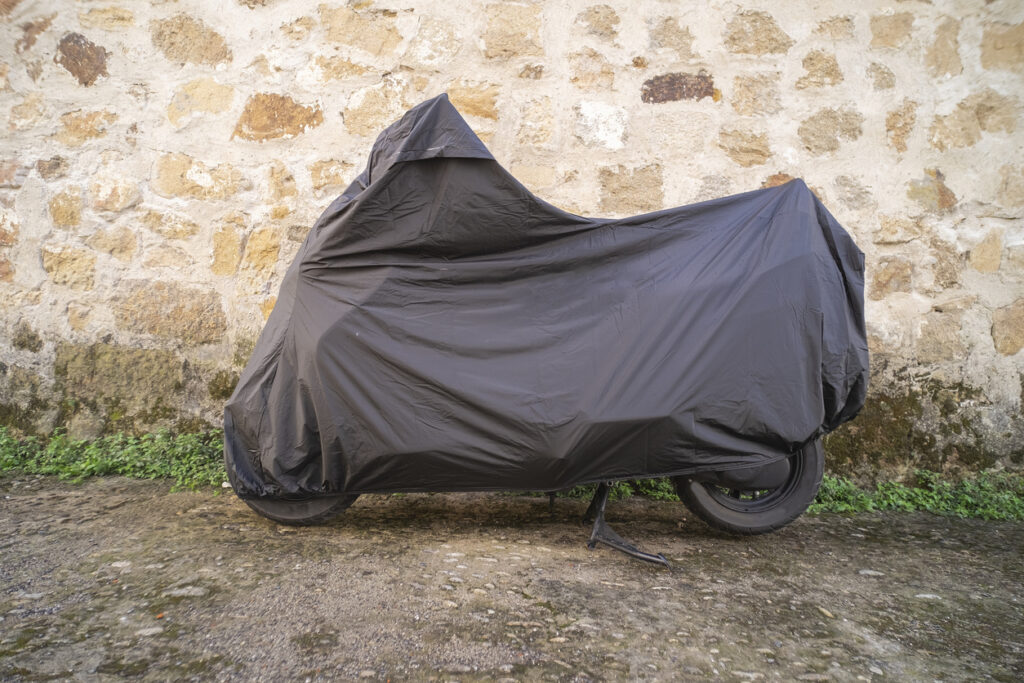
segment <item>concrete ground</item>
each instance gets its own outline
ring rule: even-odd
[[[587,529],[578,524],[587,501],[560,499],[549,513],[547,498],[497,494],[363,496],[339,520],[319,528],[289,529],[258,517],[229,491],[171,492],[166,483],[106,478],[75,485],[44,477],[0,477],[0,680],[329,680],[358,678],[392,680],[585,680],[1020,681],[1024,673],[1024,524],[947,519],[921,514],[809,515],[770,537],[732,538],[713,532],[677,504],[634,499],[609,503],[609,520],[620,534],[673,560],[672,571],[638,562],[608,549],[586,550]]]

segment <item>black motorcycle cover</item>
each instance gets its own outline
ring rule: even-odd
[[[232,483],[242,497],[302,498],[328,493],[505,489],[556,490],[580,483],[746,467],[778,460],[856,415],[866,395],[868,359],[863,310],[863,253],[802,181],[624,219],[587,218],[567,213],[537,198],[498,164],[443,94],[414,108],[378,136],[365,171],[319,217],[287,272],[274,309],[224,413],[226,461]]]

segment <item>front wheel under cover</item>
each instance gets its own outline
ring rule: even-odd
[[[824,455],[820,439],[812,442],[790,457],[790,473],[785,483],[775,489],[737,490],[706,482],[700,482],[684,477],[672,477],[677,494],[690,510],[708,524],[717,529],[737,534],[752,535],[774,531],[790,523],[803,513],[815,498],[823,477]]]
[[[247,505],[261,515],[278,523],[290,526],[311,526],[326,523],[337,516],[351,505],[356,499],[358,495],[344,495],[303,500],[260,499],[243,499]]]

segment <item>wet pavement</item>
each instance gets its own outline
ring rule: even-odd
[[[259,517],[228,491],[171,492],[167,483],[105,478],[74,485],[43,477],[0,478],[0,680],[338,680],[587,680],[1020,681],[1024,677],[1024,525],[898,513],[807,516],[769,537],[733,538],[712,531],[678,504],[634,499],[609,503],[608,520],[620,534],[672,560],[672,571],[639,562],[608,549],[586,550],[589,528],[578,523],[587,501],[559,499],[551,512],[546,498],[501,494],[418,494],[362,497],[340,519],[319,528],[286,528]]]

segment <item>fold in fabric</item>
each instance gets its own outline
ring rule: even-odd
[[[376,139],[367,168],[317,220],[283,280],[277,302],[225,411],[225,456],[231,480],[240,496],[301,498],[327,494],[395,491],[516,489],[556,490],[580,483],[747,467],[778,460],[855,416],[864,400],[869,372],[863,301],[864,255],[802,181],[624,219],[585,218],[567,213],[537,198],[498,164],[443,94],[412,109]]]

